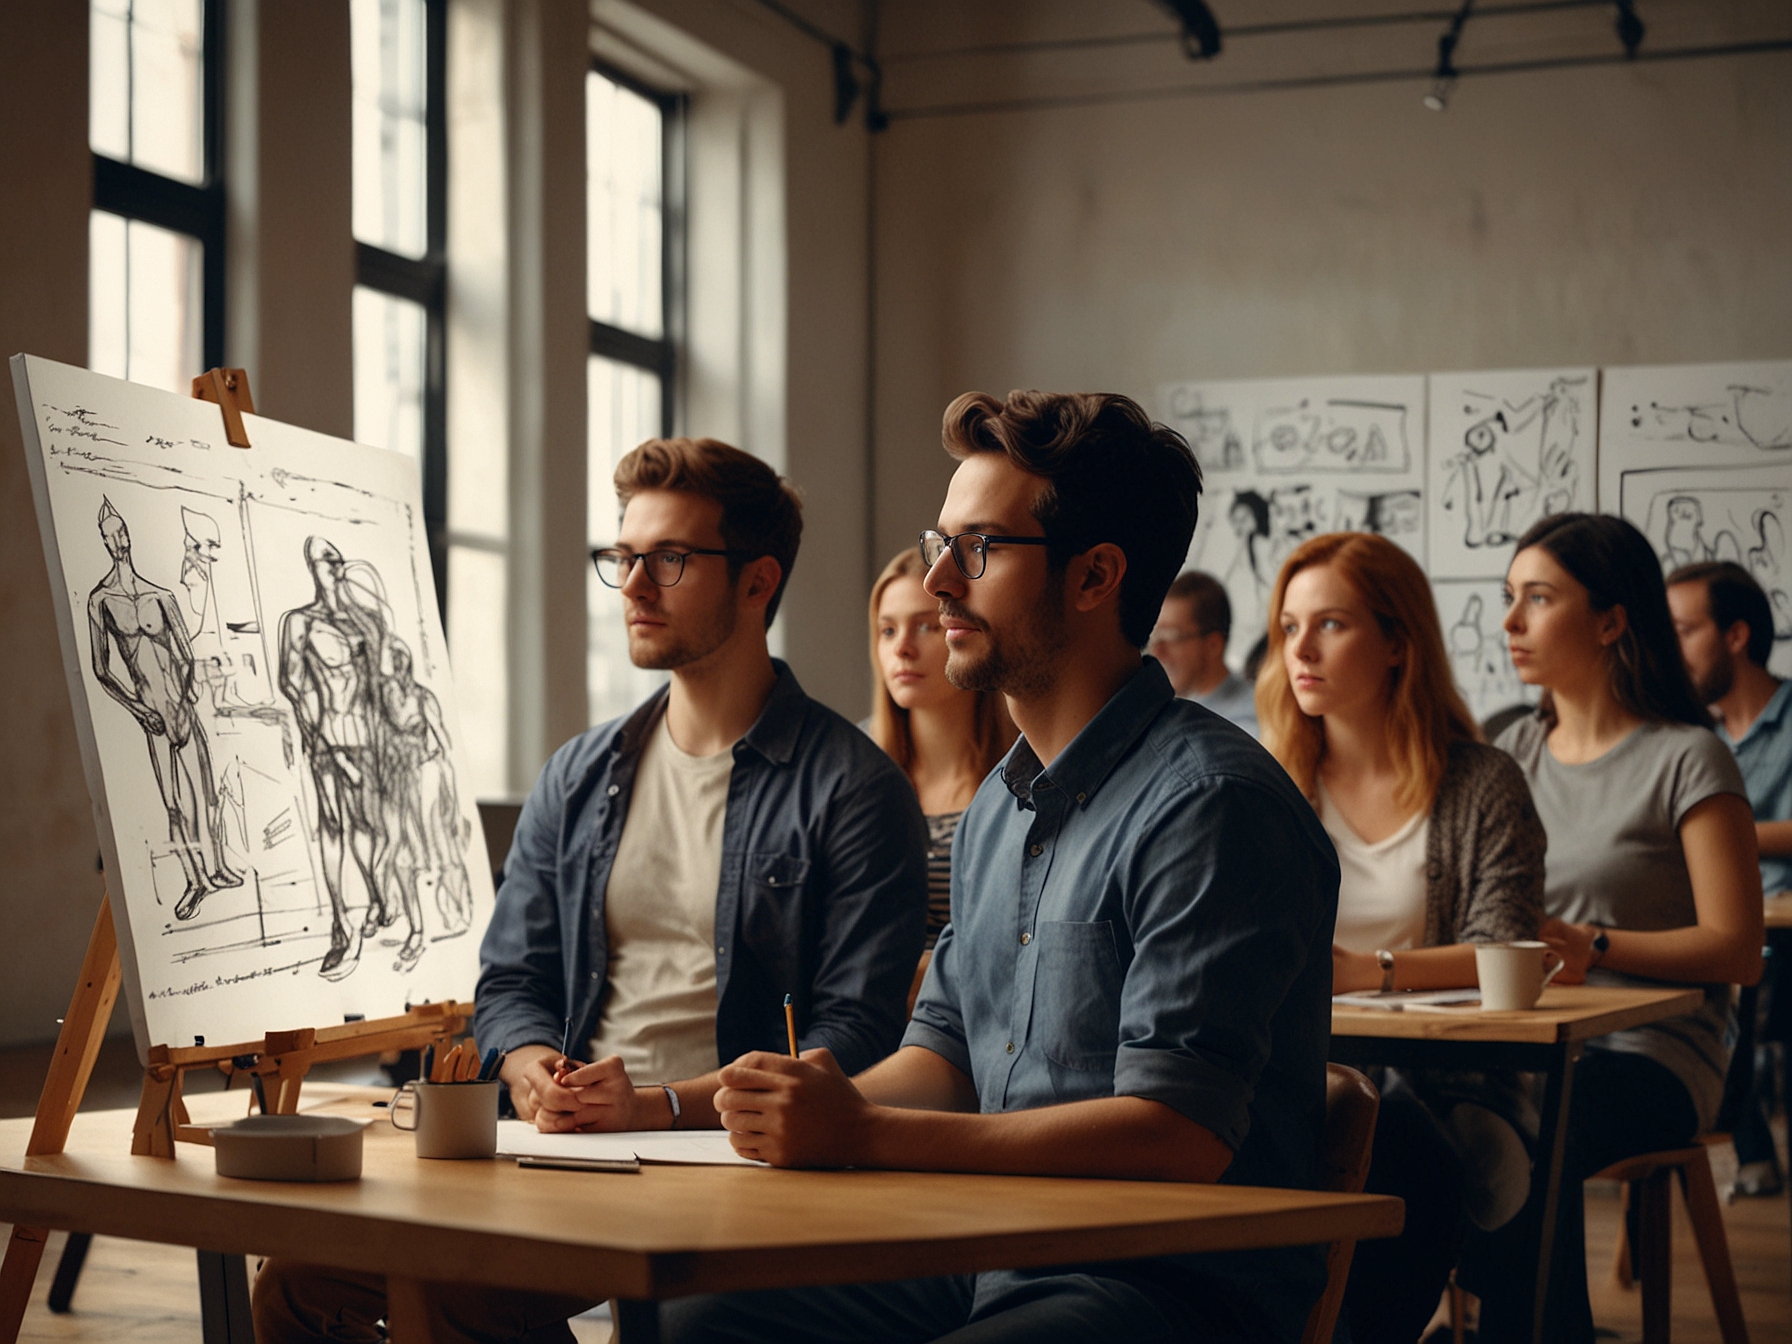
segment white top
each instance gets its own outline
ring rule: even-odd
[[[1334,943],[1349,951],[1367,953],[1382,949],[1393,951],[1422,946],[1425,934],[1427,889],[1426,862],[1430,812],[1418,811],[1392,835],[1374,844],[1366,843],[1350,826],[1333,803],[1322,781],[1319,785],[1319,818],[1334,844],[1340,863],[1340,884]]]
[[[619,1054],[636,1085],[692,1078],[718,1067],[715,1022],[718,998],[715,958],[715,910],[721,867],[723,833],[733,761],[732,749],[706,757],[691,756],[675,746],[663,712],[641,755],[603,905],[608,945],[608,973],[605,1000],[590,1059]]]

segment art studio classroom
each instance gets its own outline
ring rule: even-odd
[[[0,697],[11,715],[0,760],[0,1340],[166,1341],[1196,1339],[1313,1344],[1792,1340],[1792,1194],[1787,1151],[1792,940],[1792,6],[1771,0],[19,0],[0,6],[0,343],[13,410],[0,417]]]

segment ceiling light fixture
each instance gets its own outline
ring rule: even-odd
[[[1182,49],[1189,60],[1212,59],[1221,52],[1222,40],[1218,22],[1204,0],[1159,0],[1160,5],[1174,16],[1180,24]]]
[[[1464,0],[1444,34],[1438,39],[1438,60],[1431,90],[1422,97],[1422,105],[1428,110],[1441,113],[1446,110],[1458,75],[1453,59],[1454,52],[1475,0]]]
[[[1617,0],[1617,14],[1615,29],[1628,57],[1634,59],[1645,35],[1645,26],[1634,10],[1632,0]]]

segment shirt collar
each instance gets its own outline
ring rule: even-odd
[[[1167,676],[1156,659],[1146,655],[1138,672],[1130,677],[1060,754],[1047,771],[1024,736],[1018,739],[1002,769],[1002,780],[1022,808],[1032,808],[1033,795],[1042,782],[1048,782],[1084,806],[1168,703],[1176,699]]]
[[[1744,734],[1743,741],[1759,733],[1777,729],[1792,701],[1792,680],[1782,680],[1755,720]]]
[[[785,766],[793,758],[808,704],[808,698],[785,661],[775,658],[771,661],[778,678],[759,716],[737,745],[745,744],[773,763]],[[631,714],[622,728],[616,748],[624,757],[637,755],[644,748],[646,733],[654,727],[669,692],[669,686],[661,686]]]

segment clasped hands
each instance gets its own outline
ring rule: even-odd
[[[777,1166],[834,1167],[862,1164],[865,1137],[876,1108],[868,1102],[826,1049],[812,1049],[797,1058],[771,1052],[750,1052],[720,1070],[713,1103],[737,1153]],[[670,1110],[660,1086],[637,1087],[616,1055],[567,1070],[560,1052],[544,1045],[512,1050],[501,1072],[519,1117],[533,1121],[541,1132],[605,1132],[670,1128]]]

